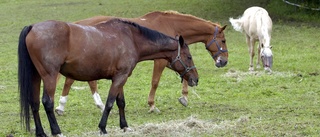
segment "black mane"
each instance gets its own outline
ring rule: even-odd
[[[177,40],[173,38],[162,33],[152,29],[150,29],[146,27],[140,25],[134,22],[129,21],[120,19],[113,19],[115,20],[111,20],[114,21],[119,22],[130,25],[136,28],[140,31],[143,36],[152,41],[160,44],[166,44],[168,41],[168,39]],[[108,22],[110,22],[109,20]]]

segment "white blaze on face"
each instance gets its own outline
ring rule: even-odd
[[[221,59],[220,55],[219,57],[218,55],[216,62],[217,64],[220,63]]]
[[[273,55],[270,47],[266,47],[261,49],[263,50],[261,52],[263,53],[260,53],[266,57],[271,57]]]
[[[273,64],[273,55],[271,50],[270,48],[272,47],[264,47],[263,49],[262,47],[261,53],[261,57],[264,67],[266,71],[271,72],[271,68]]]

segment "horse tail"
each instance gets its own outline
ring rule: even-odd
[[[236,31],[243,32],[243,24],[242,17],[241,17],[238,19],[229,18],[229,21],[233,27]]]
[[[27,131],[30,131],[30,109],[29,104],[30,106],[30,100],[32,99],[33,95],[33,84],[32,86],[33,75],[36,70],[34,65],[31,59],[28,51],[26,45],[26,37],[32,28],[32,26],[28,26],[24,27],[20,34],[19,40],[18,51],[18,78],[20,97],[20,119],[26,123],[22,123],[22,127],[26,126],[25,127]]]

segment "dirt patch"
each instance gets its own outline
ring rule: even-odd
[[[6,86],[2,85],[0,85],[0,91],[2,89],[6,89]]]

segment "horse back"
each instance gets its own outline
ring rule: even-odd
[[[93,17],[81,20],[74,22],[75,24],[86,25],[95,25],[99,23],[108,21],[117,17],[109,16],[95,16]]]
[[[153,12],[136,18],[128,18],[109,16],[96,16],[89,18],[81,20],[74,22],[75,24],[84,25],[88,25],[92,26],[115,19],[118,19],[130,21],[138,24],[145,27],[155,30],[170,36],[174,37],[176,34],[175,29],[171,27],[170,23],[167,22],[171,20],[166,20],[162,18],[160,18],[164,15],[160,12]]]
[[[252,7],[245,10],[245,11],[242,17],[243,23],[243,28],[247,34],[248,35],[257,39],[259,38],[257,37],[262,37],[266,35],[267,35],[271,36],[272,26],[272,21],[270,17],[269,16],[268,12],[264,9],[260,7]]]

